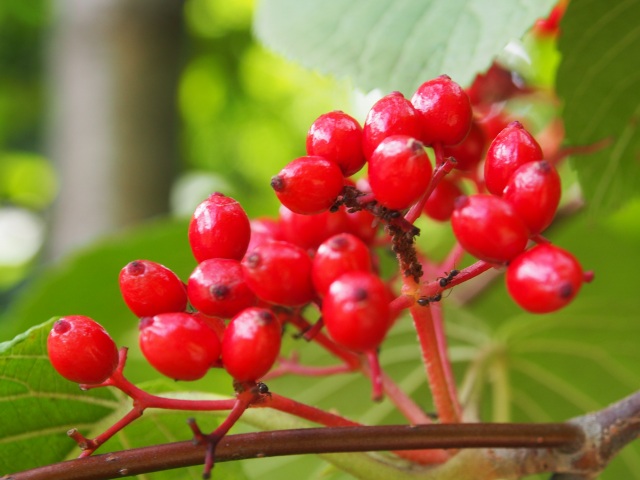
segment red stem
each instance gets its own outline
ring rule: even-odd
[[[452,380],[447,373],[448,367],[444,364],[448,362],[446,352],[441,352],[442,346],[438,340],[438,334],[430,306],[424,306],[414,305],[410,310],[418,337],[429,383],[433,397],[433,401],[441,423],[460,423],[460,409],[458,401],[452,394],[456,389],[448,384]]]
[[[392,379],[382,374],[384,392],[403,415],[413,424],[421,424],[432,423],[429,418],[415,403],[411,398],[399,388],[395,384]],[[361,357],[352,352],[345,350],[337,345],[321,332],[320,332],[312,339],[328,351],[344,361],[353,371],[361,370],[368,378],[373,378],[372,373],[368,365],[362,362]],[[286,320],[304,332],[311,325],[301,315],[294,313]]]
[[[272,408],[327,427],[335,427],[358,426],[361,424],[335,414],[304,404],[283,396],[273,393],[270,401],[260,403],[252,406],[255,407],[261,407]],[[415,451],[411,450],[403,451],[394,451],[395,454],[405,459],[425,465],[442,463],[448,459],[450,455],[447,451],[438,449],[426,450]]]
[[[410,223],[413,224],[417,218],[419,218],[426,202],[433,191],[441,180],[451,171],[455,163],[448,159],[441,164],[436,163],[436,168],[434,170],[430,183],[418,202],[412,206],[405,216],[405,220]]]
[[[380,365],[377,351],[369,351],[365,353],[367,360],[370,372],[370,376],[372,384],[372,400],[377,402],[382,400],[383,396],[383,384],[382,371]]]

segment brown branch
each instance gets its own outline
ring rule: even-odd
[[[556,448],[575,450],[581,446],[583,439],[582,431],[574,425],[560,423],[552,424],[479,424],[400,426],[338,427],[271,431],[227,436],[216,446],[215,457],[217,462],[274,456],[316,453],[331,453],[448,448],[452,449],[485,447]],[[95,480],[117,478],[151,472],[204,464],[205,448],[187,441],[140,448],[76,459],[5,476],[1,480]]]

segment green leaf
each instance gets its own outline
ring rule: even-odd
[[[640,309],[640,298],[637,294],[636,269],[630,266],[638,264],[637,238],[604,224],[593,225],[588,214],[584,213],[545,233],[555,244],[572,252],[586,269],[595,271],[595,281],[584,285],[572,304],[557,312],[545,315],[535,315],[522,312],[509,297],[502,278],[480,296],[470,310],[490,327],[490,340],[486,342],[483,356],[473,360],[482,365],[476,379],[482,386],[483,420],[500,418],[512,421],[562,421],[602,408],[640,389],[640,351],[635,340],[640,332],[637,314]],[[627,446],[621,455],[602,473],[601,479],[632,478],[640,467],[640,447],[635,444]],[[464,321],[455,314],[451,320]]]
[[[640,118],[640,76],[634,63],[640,46],[640,0],[629,0],[613,3],[590,0],[570,3],[562,23],[562,34],[558,43],[562,58],[557,75],[557,90],[564,103],[564,116],[567,138],[572,145],[590,145],[606,139],[611,143],[593,155],[576,157],[572,163],[578,171],[580,180],[593,214],[602,216],[621,206],[634,194],[640,191],[640,169],[638,163],[640,152],[640,135],[638,129]]]
[[[163,220],[151,222],[107,238],[69,256],[43,270],[31,282],[24,286],[19,295],[0,320],[0,339],[8,339],[53,316],[80,314],[92,317],[107,329],[118,345],[133,347],[137,344],[137,331],[138,319],[129,311],[121,297],[118,284],[119,272],[128,262],[139,259],[148,259],[161,263],[175,271],[185,281],[196,264],[188,245],[186,221]],[[139,356],[136,348],[131,355],[131,364],[135,363]],[[145,376],[134,374],[134,380],[147,380]]]
[[[397,90],[409,95],[423,82],[441,74],[447,74],[462,85],[470,84],[477,72],[484,71],[511,39],[521,37],[537,18],[545,16],[557,1],[553,0],[528,1],[452,0],[446,2],[433,0],[416,1],[406,0],[352,0],[348,2],[331,0],[321,2],[293,0],[262,0],[258,5],[254,25],[257,36],[266,46],[308,67],[341,77],[350,76],[358,88],[367,91],[378,88],[385,92]]]
[[[91,438],[101,433],[123,416],[131,407],[131,400],[112,388],[103,388],[81,391],[77,385],[62,378],[50,365],[46,352],[46,339],[55,318],[30,330],[11,341],[0,344],[0,450],[0,473],[12,473],[76,457],[80,452],[76,444],[66,436],[67,429],[76,428],[85,436]],[[192,436],[186,424],[187,413],[152,409],[108,441],[97,453],[102,453],[169,442],[187,440]],[[216,467],[216,476],[230,480],[242,480],[246,478],[238,462],[229,462]],[[215,429],[224,412],[198,413],[203,428]],[[175,388],[175,382],[166,381],[150,385],[147,391],[162,393],[167,386]],[[183,478],[201,478],[201,468],[182,469]],[[160,472],[144,477],[156,480],[175,478],[175,472]]]
[[[62,460],[72,451],[77,449],[75,443],[65,436],[65,432],[74,426],[82,429],[90,427],[96,419],[108,415],[118,407],[120,402],[111,390],[103,389],[83,393],[75,384],[59,376],[50,364],[46,352],[46,338],[53,322],[52,320],[29,330],[12,341],[0,344],[0,450],[0,473],[14,472]]]

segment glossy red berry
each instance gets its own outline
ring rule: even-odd
[[[421,143],[414,138],[403,135],[395,135],[386,138],[381,142],[372,155],[369,161],[369,182],[376,199],[384,206],[393,210],[403,210],[409,207],[419,199],[429,184],[432,172],[432,166],[429,158]]]
[[[551,38],[557,36],[560,31],[560,23],[567,7],[568,0],[560,0],[547,17],[539,19],[535,22],[532,31],[535,36],[539,38]]]
[[[306,146],[307,154],[311,156],[320,156],[337,164],[340,168],[344,176],[351,176],[360,170],[366,162],[362,146],[362,128],[357,120],[342,111],[334,111],[324,114],[317,118],[311,126],[306,136]]]
[[[419,139],[426,145],[430,146],[436,143],[440,143],[444,145],[455,145],[464,140],[471,126],[472,112],[470,101],[465,91],[447,75],[443,75],[423,83],[412,96],[411,101],[420,118],[421,128],[421,135]]]
[[[265,375],[271,368],[275,362],[280,351],[281,341],[281,324],[270,310],[262,308],[253,307],[245,310],[233,318],[225,331],[222,342],[222,362],[226,371],[236,380],[242,382],[256,381]]]
[[[246,281],[249,286],[261,300],[275,304],[289,306],[298,306],[303,305],[311,301],[315,294],[311,278],[312,261],[304,249],[291,243],[283,241],[271,241],[263,243],[247,254],[242,263]]]
[[[279,211],[282,236],[281,239],[299,246],[305,249],[314,250],[324,241],[328,238],[336,234],[341,233],[349,229],[350,225],[344,208],[341,208],[334,212],[327,211],[313,215],[302,215],[291,211],[284,206],[280,206]]]
[[[341,192],[344,185],[344,178],[340,167],[335,163],[319,156],[304,156],[296,159],[288,164],[276,175],[271,180],[271,185],[281,203],[294,212],[307,215],[320,213],[328,210]]]
[[[206,315],[230,318],[246,308],[255,304],[258,299],[245,281],[243,269],[239,261],[232,259],[210,259],[202,262],[195,268],[189,278],[187,286],[189,299],[193,307]]]
[[[347,220],[347,226],[346,231],[358,237],[368,245],[370,245],[374,243],[379,230],[380,222],[373,214],[365,210],[359,210],[351,213],[347,212],[346,216]]]
[[[139,325],[139,342],[142,353],[149,363],[157,370],[164,375],[175,380],[193,381],[202,378],[213,365],[219,360],[221,348],[218,336],[200,317],[184,312],[159,314],[155,316],[142,318]]]
[[[226,323],[224,319],[220,317],[206,315],[201,312],[192,312],[192,315],[202,321],[210,328],[215,332],[220,342],[226,328]]]
[[[508,291],[510,295],[521,308],[533,313],[547,313],[555,311],[567,305],[578,293],[584,280],[584,273],[577,259],[570,253],[556,246],[549,244],[540,244],[521,254],[510,263],[507,269],[505,278]]]
[[[284,240],[281,222],[277,219],[267,218],[262,218],[250,219],[251,237],[247,251],[250,251],[262,242],[269,240]]]
[[[371,351],[376,349],[384,339],[392,321],[390,312],[388,291],[384,282],[376,275],[370,272],[362,271],[352,271],[342,275],[332,283],[323,301],[322,308],[323,321],[331,338],[339,344],[349,349],[359,352]]]
[[[477,167],[483,158],[486,145],[486,139],[483,130],[475,119],[471,124],[471,127],[468,134],[462,142],[456,145],[444,147],[444,157],[453,157],[456,161],[454,168],[458,170],[467,171],[472,171]]]
[[[484,169],[485,182],[488,191],[495,195],[501,196],[512,174],[522,165],[529,162],[543,160],[543,154],[540,146],[530,133],[526,130],[520,122],[515,121],[506,126],[492,141],[487,151]]]
[[[343,233],[331,237],[320,245],[313,259],[312,268],[312,278],[314,286],[320,296],[324,296],[328,290],[331,283],[343,274],[349,271],[372,271],[371,253],[367,245],[357,237],[348,233]]]
[[[60,318],[55,322],[48,336],[47,343],[48,356],[52,365],[58,373],[68,380],[82,384],[98,384],[106,380],[112,375],[118,364],[118,352],[115,343],[104,328],[88,316],[74,315]]]
[[[477,194],[468,196],[458,197],[455,202],[455,207],[451,219],[453,231],[458,241],[465,250],[477,258],[488,262],[501,264],[508,262],[524,251],[527,244],[529,233],[524,221],[518,215],[513,206],[500,197],[484,194]]]
[[[421,131],[418,115],[410,101],[403,96],[401,92],[392,92],[379,100],[372,106],[366,118],[363,129],[363,148],[366,159],[369,159],[381,141],[390,136],[395,135],[404,135],[415,138],[419,138]]]
[[[468,91],[468,95],[473,106],[484,105],[488,105],[506,100],[518,93],[522,91],[522,81],[518,82],[514,81],[515,77],[513,73],[495,62],[494,62],[486,72],[477,75]]]
[[[561,180],[554,166],[545,161],[526,163],[518,168],[512,175],[504,190],[503,198],[512,204],[519,216],[523,219],[531,234],[538,234],[548,227],[554,218],[561,196]]]
[[[220,193],[213,193],[196,208],[190,223],[188,231],[189,241],[194,256],[198,262],[211,258],[232,258],[240,261],[245,254],[250,238],[250,226],[249,219],[241,205],[235,200]]]
[[[427,200],[424,207],[424,213],[434,220],[441,221],[448,221],[453,213],[455,200],[463,194],[463,192],[456,181],[450,180],[444,177],[437,185]]]
[[[138,317],[151,316],[161,313],[169,312],[184,311],[187,305],[187,293],[184,284],[174,272],[161,264],[147,260],[138,260],[128,263],[119,273],[119,284],[121,293],[125,302],[131,311]]]

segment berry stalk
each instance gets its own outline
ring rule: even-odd
[[[446,365],[448,361],[447,353],[441,339],[442,335],[441,328],[437,326],[430,306],[421,306],[417,304],[409,308],[418,337],[429,383],[432,392],[434,404],[439,418],[442,423],[459,423],[461,419],[460,405],[455,394],[455,388],[450,370],[450,366]],[[405,283],[412,281],[405,276]]]

